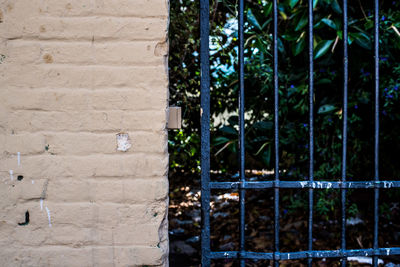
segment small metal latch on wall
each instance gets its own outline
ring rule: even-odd
[[[181,122],[182,118],[181,113],[181,107],[171,106],[168,109],[168,116],[167,129],[181,129],[182,124]]]

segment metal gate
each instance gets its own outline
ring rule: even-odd
[[[375,100],[374,168],[375,172],[374,179],[370,181],[346,181],[347,122],[348,68],[348,33],[347,0],[343,0],[343,38],[344,42],[343,61],[343,90],[344,94],[343,103],[342,175],[340,181],[314,181],[314,141],[313,128],[314,118],[313,41],[313,0],[308,0],[308,40],[309,74],[309,173],[308,181],[280,181],[279,172],[279,153],[278,114],[279,108],[278,95],[278,16],[278,7],[277,0],[273,0],[273,52],[274,96],[274,146],[275,164],[273,181],[246,181],[245,174],[244,118],[244,0],[239,0],[238,16],[239,56],[239,133],[240,173],[238,182],[211,182],[210,177],[210,106],[209,41],[209,0],[200,0],[201,84],[201,177],[202,227],[201,240],[202,252],[202,267],[210,266],[212,259],[240,259],[240,266],[245,266],[245,259],[262,260],[274,260],[274,266],[279,266],[279,260],[298,259],[308,259],[308,265],[311,266],[313,258],[341,258],[342,266],[346,266],[346,258],[350,256],[373,256],[373,266],[378,266],[378,257],[385,255],[400,255],[400,248],[378,248],[378,214],[379,194],[380,188],[400,188],[400,181],[380,181],[379,176],[379,28],[379,0],[374,1],[374,24]],[[279,198],[280,188],[309,188],[308,251],[280,252],[279,231]],[[240,219],[240,246],[239,251],[210,251],[210,203],[211,189],[239,189]],[[246,251],[245,246],[245,190],[274,188],[274,252],[268,253]],[[332,188],[341,189],[341,250],[313,250],[312,242],[313,238],[313,198],[314,190]],[[346,250],[346,191],[351,188],[368,188],[374,190],[374,218],[373,247],[366,249]]]

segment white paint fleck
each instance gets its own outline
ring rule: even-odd
[[[384,188],[391,188],[393,186],[393,182],[388,181],[384,181]]]
[[[307,182],[300,182],[300,183],[303,189],[307,184]]]
[[[390,253],[390,249],[386,249],[386,255],[389,255]]]
[[[131,148],[131,145],[129,135],[126,133],[119,133],[116,135],[117,141],[117,150],[120,151],[126,152],[127,151]]]
[[[290,260],[290,254],[288,254],[288,260]]]
[[[333,188],[332,187],[332,183],[328,182],[327,185],[327,189]]]
[[[361,257],[355,256],[357,257],[347,257],[347,260],[350,261],[355,261],[359,263],[370,264],[372,264],[372,258],[370,257]],[[382,264],[384,263],[383,260],[379,259],[378,260],[378,264]]]
[[[9,170],[10,178],[12,182],[14,179],[13,174],[13,170]]]
[[[43,209],[43,199],[40,199],[40,207],[42,211]]]
[[[21,164],[21,159],[20,152],[17,152],[17,158],[18,166],[22,165]]]
[[[34,184],[35,182],[36,181],[32,180],[31,183]]]
[[[45,208],[47,212],[49,224],[49,227],[52,227],[51,220],[50,210],[49,210],[47,206]]]

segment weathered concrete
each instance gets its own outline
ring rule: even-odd
[[[168,160],[166,122],[168,93],[167,52],[168,2],[163,0],[0,0],[0,246],[0,266],[167,266],[168,243],[167,224],[168,196]]]

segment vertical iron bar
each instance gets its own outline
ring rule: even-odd
[[[274,203],[274,213],[275,211],[274,220],[274,249],[275,253],[279,253],[279,227],[280,229],[279,220],[279,187],[276,186],[279,184],[279,133],[279,91],[278,68],[278,15],[278,11],[277,0],[273,0],[273,54],[274,66],[273,70],[274,80],[274,121],[275,161],[274,176],[275,174]],[[279,267],[279,260],[274,259],[274,266]]]
[[[343,0],[343,70],[344,68],[343,77],[343,92],[344,90],[343,99],[343,132],[342,155],[342,177],[341,175],[342,182],[346,182],[346,174],[347,152],[347,136],[348,108],[348,29],[347,0]],[[346,249],[346,196],[347,190],[343,188],[341,190],[342,226],[341,224],[342,231],[341,238],[341,247],[342,251]],[[342,266],[345,267],[346,265],[346,257],[342,257]]]
[[[375,139],[374,163],[375,173],[375,181],[379,181],[379,0],[375,0],[374,3],[375,14],[374,15],[374,49],[375,71]],[[373,243],[374,249],[378,249],[378,235],[379,213],[378,207],[379,203],[379,188],[375,188],[374,191],[374,241]],[[378,267],[378,256],[373,256],[373,265]]]
[[[209,184],[210,180],[210,91],[209,60],[209,0],[200,0],[200,42],[201,76],[201,108],[200,112],[201,118],[201,193],[202,215],[202,229],[201,233],[202,253],[202,266],[207,267],[211,266],[210,253],[210,188]]]
[[[309,50],[309,128],[309,155],[310,159],[309,166],[309,181],[312,182],[314,181],[314,113],[314,107],[313,103],[314,99],[314,85],[313,68],[314,70],[313,61],[313,0],[308,0],[308,24],[309,38],[308,42]],[[311,251],[312,249],[313,236],[312,232],[313,218],[313,194],[314,196],[313,188],[309,188],[309,208],[308,231],[308,250]],[[312,259],[309,255],[308,262],[308,266],[312,267]]]
[[[239,37],[239,84],[240,88],[239,97],[239,134],[240,156],[240,185],[242,186],[245,182],[245,136],[244,129],[245,125],[244,116],[244,57],[244,0],[240,0],[239,3],[238,25]],[[245,252],[245,188],[241,187],[240,188],[239,196],[240,200],[240,252]],[[241,258],[240,261],[240,266],[243,267],[245,266],[245,260]]]

